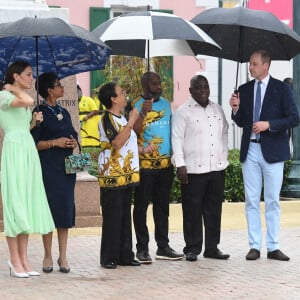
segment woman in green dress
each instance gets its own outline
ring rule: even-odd
[[[30,88],[33,82],[32,69],[28,63],[22,61],[18,61],[11,64],[8,68],[6,74],[3,88],[0,92],[0,126],[4,132],[4,136],[1,160],[1,187],[3,207],[4,232],[8,245],[10,256],[8,263],[11,273],[14,277],[25,278],[32,276],[37,276],[40,274],[32,270],[27,256],[28,236],[31,233],[36,233],[45,234],[54,230],[55,227],[48,204],[42,179],[42,175],[40,163],[36,147],[29,130],[36,125],[37,120],[42,121],[42,113],[36,113],[32,116],[30,107],[35,102],[24,90]]]

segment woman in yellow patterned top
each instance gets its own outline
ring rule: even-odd
[[[100,262],[103,268],[115,269],[117,265],[137,266],[141,265],[138,261],[134,260],[134,254],[132,250],[131,207],[132,189],[139,181],[139,164],[137,140],[136,134],[132,129],[135,122],[139,114],[137,109],[132,110],[128,122],[122,114],[123,109],[127,104],[125,94],[121,87],[112,82],[102,85],[99,91],[99,99],[105,105],[107,109],[103,114],[99,123],[100,139],[100,151],[98,162],[98,167],[102,212],[103,221],[100,257]]]

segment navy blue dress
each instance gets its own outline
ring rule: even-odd
[[[76,179],[76,174],[66,174],[65,169],[65,157],[73,153],[72,149],[66,148],[56,147],[38,151],[41,163],[43,178],[48,201],[56,228],[70,228],[75,225],[75,212],[74,191]],[[69,112],[65,109],[57,105],[50,108],[47,105],[43,104],[39,106],[39,111],[42,111],[44,120],[39,127],[33,128],[31,132],[36,144],[40,141],[44,141],[51,140],[63,137],[70,137],[71,134],[77,140],[77,132],[74,130]],[[58,120],[57,116],[60,112],[63,116],[63,120]]]

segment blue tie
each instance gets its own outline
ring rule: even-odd
[[[261,87],[262,81],[258,81],[257,83],[257,87],[255,100],[254,115],[254,122],[260,121],[259,120],[260,116],[261,100]],[[260,138],[260,134],[257,134],[256,137],[258,141]]]

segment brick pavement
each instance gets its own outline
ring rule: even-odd
[[[246,261],[244,257],[248,250],[246,229],[223,230],[220,248],[232,255],[228,261],[221,261],[210,259],[204,259],[202,254],[197,262],[178,261],[174,262],[156,261],[151,265],[138,267],[119,267],[115,270],[107,270],[99,267],[99,250],[100,242],[99,229],[86,230],[69,237],[69,261],[71,268],[71,274],[61,274],[58,270],[57,264],[54,265],[54,272],[50,274],[43,274],[39,277],[24,279],[9,277],[9,271],[6,262],[8,255],[7,247],[4,238],[0,239],[0,299],[40,299],[73,299],[123,299],[142,300],[151,299],[155,300],[176,299],[274,299],[300,299],[300,227],[294,227],[281,229],[281,240],[282,250],[292,257],[290,262],[279,262],[266,259],[266,250],[262,249],[262,257],[257,261]],[[42,246],[41,239],[35,236],[30,239],[29,248],[29,254],[33,267],[37,270],[41,269],[42,253]],[[184,245],[182,233],[170,233],[170,245],[179,251]],[[150,254],[154,257],[156,248],[151,235]],[[54,239],[54,258],[57,258],[57,243]]]

